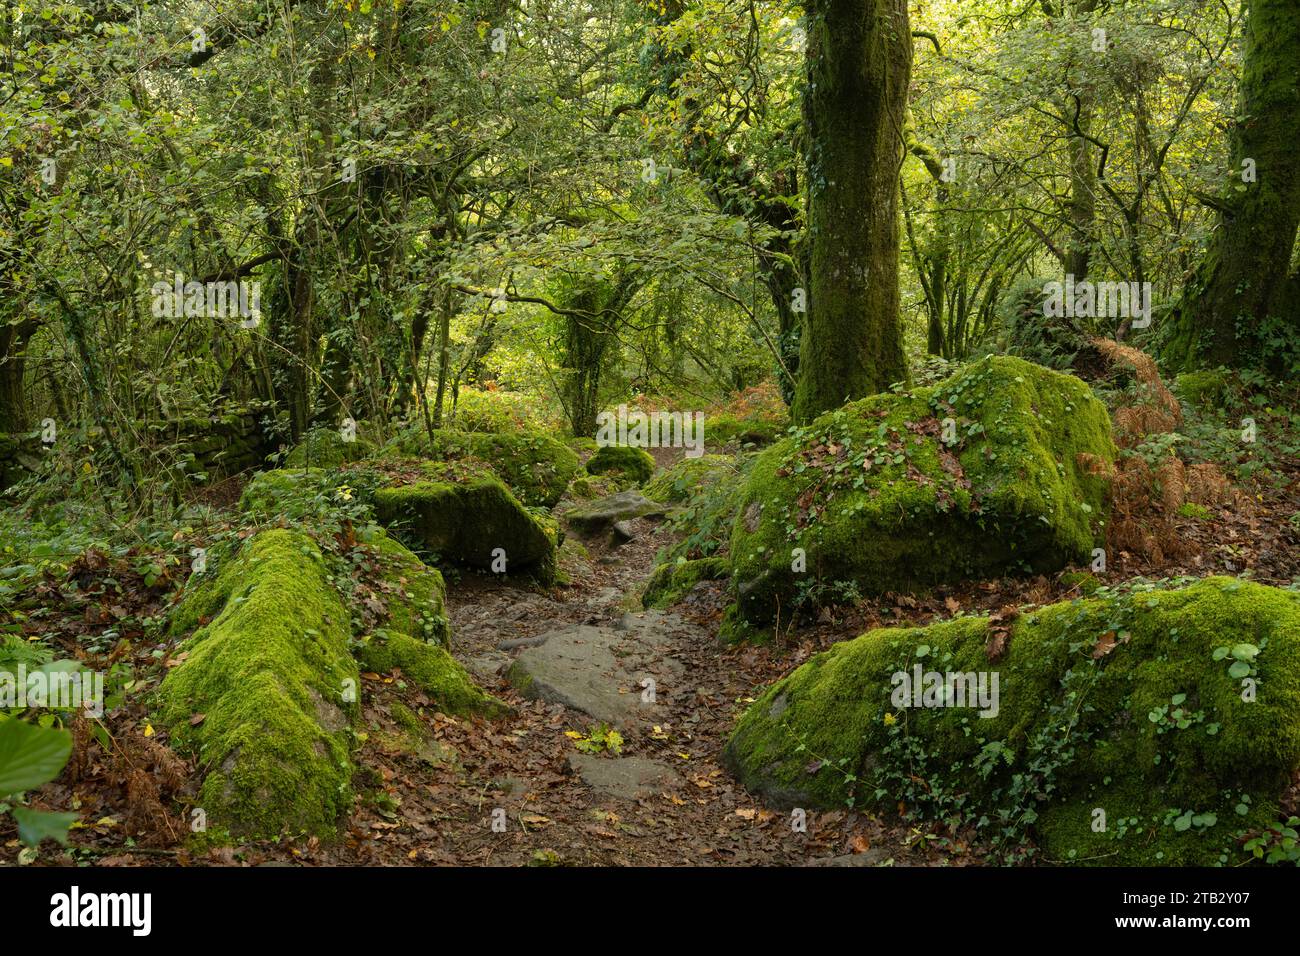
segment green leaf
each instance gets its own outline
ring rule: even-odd
[[[54,779],[61,771],[70,756],[72,744],[71,735],[66,730],[37,727],[11,717],[0,724],[0,796],[6,796],[37,787]]]
[[[1247,662],[1238,660],[1229,667],[1229,675],[1235,679],[1240,679],[1249,675],[1251,671],[1251,666]]]
[[[13,817],[18,826],[19,839],[26,845],[35,847],[45,838],[55,839],[60,845],[67,845],[69,827],[78,819],[77,813],[48,812],[17,806],[12,812]]]

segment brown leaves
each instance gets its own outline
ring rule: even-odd
[[[1018,608],[1011,605],[1006,605],[989,616],[989,636],[986,642],[985,653],[990,662],[995,662],[1001,659],[1009,649],[1012,627],[1019,614]]]

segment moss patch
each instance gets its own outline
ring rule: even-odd
[[[354,716],[358,671],[348,650],[350,616],[333,586],[319,550],[306,534],[276,529],[255,535],[213,581],[203,583],[183,602],[173,622],[191,623],[212,616],[183,646],[189,657],[166,676],[157,698],[159,719],[171,728],[173,744],[197,755],[207,773],[198,798],[211,824],[238,836],[274,838],[282,833],[331,835],[350,798],[349,724]]]
[[[850,584],[868,593],[914,590],[938,582],[1014,571],[1049,572],[1090,557],[1105,514],[1105,484],[1088,462],[1113,462],[1115,451],[1106,410],[1081,380],[1011,357],[991,357],[967,367],[937,386],[864,399],[822,416],[758,456],[738,500],[730,545],[741,620],[760,625],[789,610],[810,583]]]
[[[592,475],[601,475],[616,472],[637,485],[643,484],[651,478],[654,473],[656,466],[654,459],[643,449],[631,446],[607,445],[600,447],[597,451],[586,463],[586,471]]]
[[[373,444],[359,437],[349,442],[344,440],[338,429],[318,428],[309,431],[299,443],[285,456],[283,463],[284,468],[331,468],[368,457],[376,451]]]
[[[378,520],[410,543],[469,566],[498,570],[504,557],[506,572],[525,571],[547,584],[554,582],[559,531],[551,518],[526,509],[500,481],[486,474],[460,481],[421,481],[380,489],[374,494]]]
[[[685,501],[729,475],[735,473],[734,457],[723,455],[709,454],[694,458],[684,457],[646,484],[642,492],[652,500],[664,503],[677,503]]]
[[[903,803],[914,817],[972,824],[988,838],[1017,851],[1030,836],[1052,861],[1120,865],[1212,864],[1240,859],[1237,836],[1270,823],[1300,759],[1300,594],[1227,578],[1210,578],[1184,589],[1082,599],[1042,608],[1014,622],[1006,655],[994,664],[987,659],[988,622],[966,617],[924,628],[876,630],[818,655],[767,690],[742,717],[723,756],[745,785],[779,804],[807,806],[867,805],[885,809]],[[998,674],[997,715],[983,719],[974,708],[899,706],[896,675],[919,666],[925,671]]]
[[[660,565],[654,569],[646,585],[642,600],[644,606],[648,608],[666,608],[678,602],[701,581],[723,578],[730,572],[725,558],[714,557],[694,560],[683,559]]]
[[[375,553],[381,569],[381,589],[386,593],[389,628],[444,647],[449,645],[451,630],[445,607],[445,583],[439,571],[424,564],[415,554],[386,533],[378,531],[368,543]]]
[[[435,700],[443,712],[459,715],[475,714],[494,717],[509,713],[510,707],[482,691],[444,648],[423,642],[402,633],[392,632],[373,636],[358,650],[358,659],[365,670],[386,674],[396,671]]]
[[[448,461],[472,458],[487,464],[525,505],[551,508],[561,499],[568,484],[581,467],[578,455],[564,443],[544,433],[524,430],[495,433],[466,432],[443,429],[434,431],[432,441],[426,432],[416,430],[405,433],[386,446],[386,451],[419,455],[433,460]]]

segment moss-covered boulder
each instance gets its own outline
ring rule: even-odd
[[[381,488],[374,493],[375,512],[379,520],[402,540],[467,566],[508,573],[525,571],[547,585],[555,580],[559,528],[553,519],[525,508],[499,480],[488,473],[456,480],[422,480]]]
[[[523,430],[494,433],[466,432],[443,429],[434,431],[432,439],[425,431],[413,430],[398,437],[386,447],[386,452],[420,456],[437,461],[474,459],[487,465],[525,505],[551,508],[561,499],[569,482],[581,467],[579,456],[564,443],[542,432]]]
[[[708,447],[717,448],[728,446],[767,446],[779,439],[789,427],[788,422],[761,418],[747,418],[725,413],[707,416],[703,424],[704,439]]]
[[[619,481],[612,476],[589,475],[583,472],[575,476],[570,482],[565,497],[574,502],[589,501],[614,494],[621,490]]]
[[[350,615],[331,581],[324,559],[308,535],[277,528],[257,534],[212,579],[198,584],[179,606],[171,624],[175,634],[199,626],[184,644],[185,660],[167,674],[157,696],[158,717],[170,730],[173,744],[195,755],[205,775],[198,800],[212,826],[236,836],[274,838],[282,833],[330,835],[350,800],[350,723],[356,709],[358,670],[348,648]]]
[[[767,690],[742,716],[723,756],[748,788],[783,806],[905,806],[915,816],[973,824],[988,839],[1015,850],[1032,838],[1049,861],[1119,865],[1212,864],[1240,860],[1239,837],[1271,823],[1300,763],[1300,594],[1228,578],[1209,578],[1187,588],[1067,601],[1022,615],[1002,634],[984,618],[961,618],[923,628],[875,630],[818,655]],[[974,701],[950,675],[966,675],[964,684],[997,691],[992,697]],[[1005,644],[1003,656],[990,661],[990,647]]]
[[[749,624],[765,624],[811,583],[850,584],[867,593],[912,590],[938,582],[1019,570],[1045,573],[1090,557],[1105,518],[1106,486],[1102,475],[1116,454],[1107,411],[1080,379],[1013,358],[990,357],[966,367],[937,386],[865,398],[821,417],[758,455],[740,496],[730,542],[740,619]]]
[[[666,608],[680,601],[701,581],[722,579],[729,574],[728,562],[719,556],[692,560],[682,558],[657,566],[648,580],[642,598],[643,606],[647,608]]]
[[[387,630],[406,634],[445,648],[449,646],[451,630],[445,604],[445,583],[442,575],[437,569],[428,566],[398,541],[381,530],[376,532],[367,544],[377,561],[379,574],[378,586],[381,590],[387,612]]]
[[[386,620],[364,639],[356,654],[363,669],[385,674],[396,672],[422,690],[445,714],[499,716],[510,711],[507,705],[482,691],[449,652],[450,628],[445,609],[445,585],[441,574],[382,530],[376,532],[366,546],[377,559],[378,585],[386,611]]]
[[[617,473],[636,485],[642,485],[653,476],[656,466],[654,458],[643,449],[634,446],[614,445],[604,445],[587,461],[585,467],[587,472],[592,475],[600,475]]]
[[[345,440],[339,429],[317,428],[309,431],[300,442],[288,452],[282,463],[284,468],[330,468],[364,459],[375,453],[375,445],[357,435],[351,441]]]
[[[397,672],[433,699],[441,710],[449,714],[497,717],[511,712],[507,704],[483,692],[445,648],[419,640],[401,632],[391,631],[371,635],[356,652],[361,665],[365,670],[383,674]]]
[[[696,458],[684,457],[646,483],[642,489],[644,494],[652,500],[667,503],[679,503],[687,500],[735,472],[735,459],[730,455],[706,454]]]

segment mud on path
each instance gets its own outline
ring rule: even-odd
[[[312,843],[289,850],[294,859],[321,863],[483,865],[689,865],[916,864],[936,861],[933,850],[917,855],[907,848],[908,831],[850,811],[806,814],[806,832],[797,832],[789,812],[771,812],[754,801],[719,764],[719,755],[735,717],[756,689],[792,667],[789,652],[726,648],[713,640],[722,596],[703,587],[670,613],[641,612],[636,596],[668,534],[655,520],[636,519],[634,540],[617,547],[607,538],[585,541],[587,556],[566,545],[564,563],[573,583],[546,593],[486,576],[463,574],[449,581],[448,602],[453,628],[453,651],[487,689],[515,707],[516,715],[496,721],[449,719],[391,677],[367,675],[363,711],[369,740],[359,753],[359,803],[342,842],[328,848]],[[538,656],[538,638],[558,630],[550,660],[568,656],[576,666],[590,645],[586,687],[573,691],[564,680],[577,677],[580,667],[540,674],[532,691],[570,690],[599,715],[608,707],[623,738],[620,753],[583,754],[576,744],[602,722],[574,706],[524,696],[506,676],[516,659]],[[402,704],[419,714],[420,728],[403,729]],[[653,678],[653,704],[645,701],[644,675]]]

